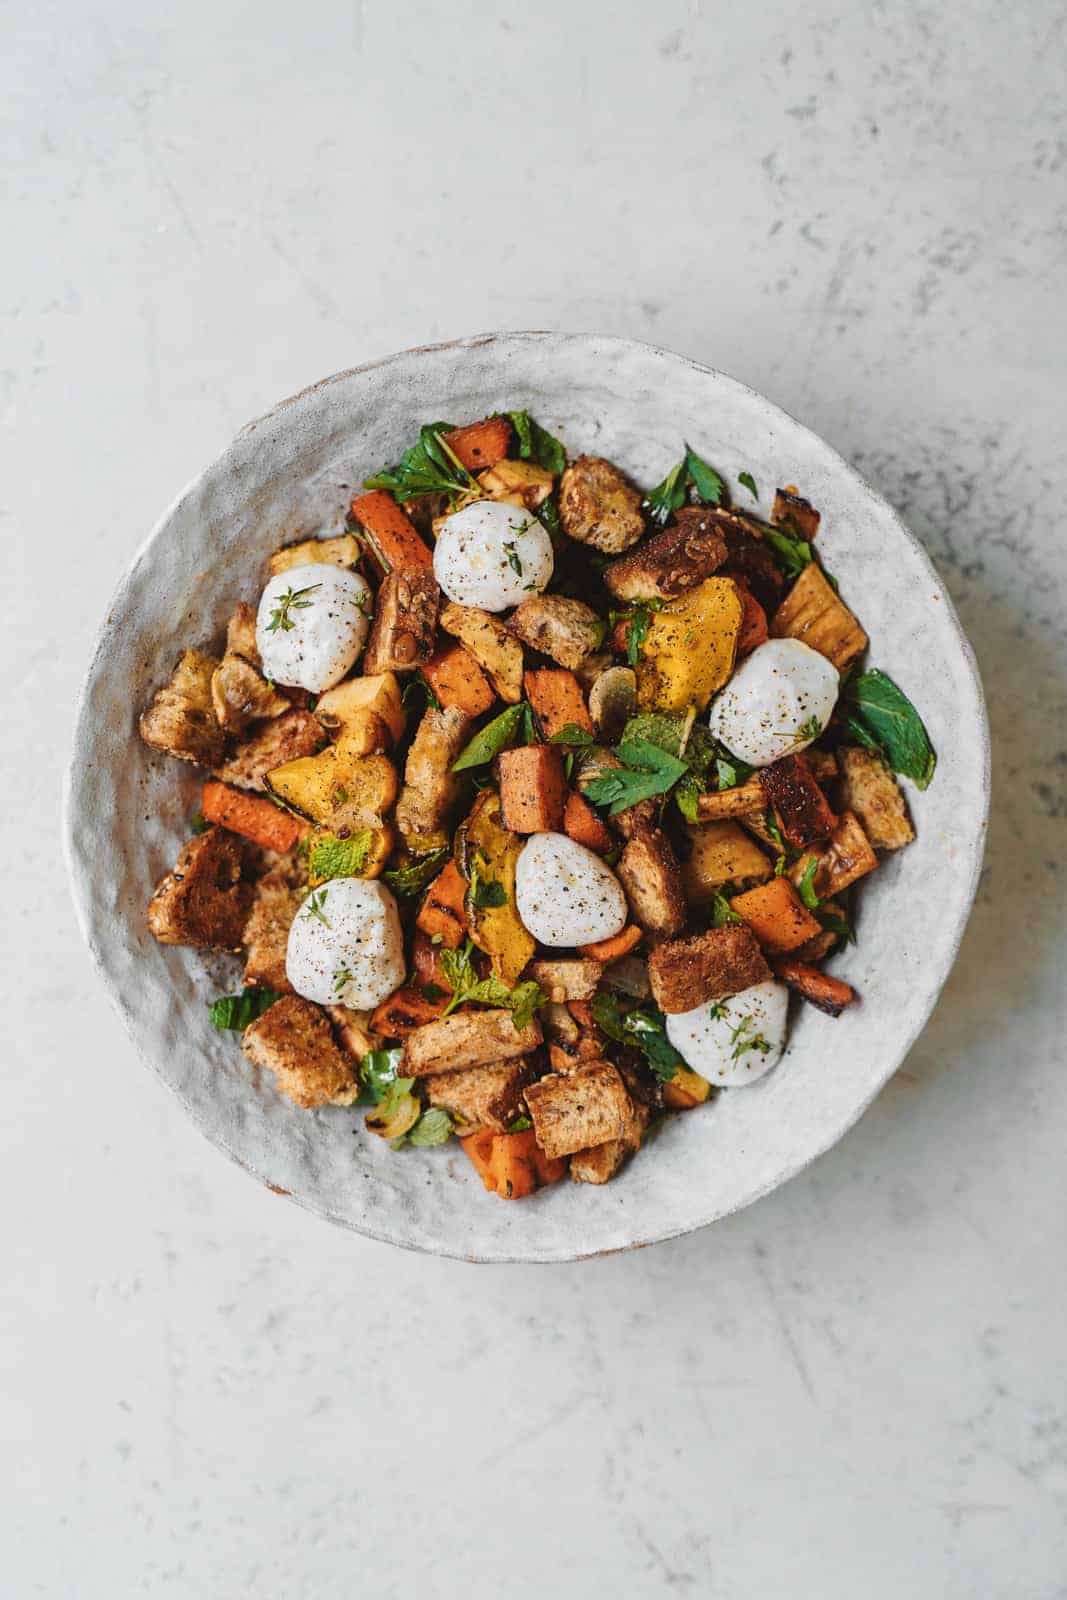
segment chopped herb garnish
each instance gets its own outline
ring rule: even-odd
[[[523,1114],[519,1114],[509,1125],[507,1129],[507,1133],[517,1133],[529,1130],[532,1126],[532,1122],[530,1116]]]
[[[814,559],[810,543],[786,531],[783,527],[767,527],[763,535],[764,541],[770,548],[776,557],[778,565],[787,578],[796,579]]]
[[[759,496],[759,492],[753,475],[750,472],[744,471],[739,474],[738,480],[741,485],[746,488],[754,499],[758,500]]]
[[[739,914],[734,911],[725,895],[717,890],[713,895],[711,913],[711,927],[716,929],[733,924],[742,924],[744,920]]]
[[[690,770],[686,763],[657,746],[644,740],[630,739],[621,743],[614,752],[623,765],[604,771],[584,786],[584,794],[593,804],[610,807],[610,815],[616,815],[644,800],[667,792]]]
[[[503,883],[492,879],[482,879],[476,869],[472,875],[470,888],[472,904],[479,909],[487,909],[500,907],[507,904],[507,893]]]
[[[685,1067],[684,1059],[666,1037],[664,1014],[653,1007],[640,1007],[625,1011],[614,996],[604,991],[593,996],[591,1008],[594,1019],[608,1037],[618,1042],[637,1046],[641,1050],[655,1075],[662,1081],[671,1081],[679,1066]]]
[[[314,603],[306,597],[321,588],[321,584],[314,584],[295,591],[291,586],[279,597],[278,604],[271,614],[271,618],[267,626],[266,632],[289,631],[295,628],[296,624],[290,613],[294,610],[306,609]]]
[[[516,541],[504,541],[503,548],[506,554],[508,564],[517,575],[521,577],[524,573],[524,567],[518,553]]]
[[[318,920],[326,929],[331,929],[331,925],[324,912],[328,891],[325,889],[310,894],[305,904],[305,916],[309,919]]]
[[[746,1053],[754,1051],[764,1055],[770,1052],[771,1044],[763,1035],[755,1031],[755,1021],[750,1015],[745,1015],[732,1031],[731,1035],[732,1043],[731,1059],[735,1062],[739,1061]]]
[[[374,1050],[364,1054],[359,1063],[358,1073],[368,1092],[370,1098],[374,1104],[380,1103],[388,1089],[397,1080],[397,1073],[403,1054],[401,1046],[395,1048]]]
[[[479,979],[473,966],[473,943],[469,940],[458,950],[442,950],[440,960],[443,973],[453,992],[445,1016],[465,1001],[512,1010],[515,1030],[520,1032],[532,1018],[534,1011],[547,1002],[548,996],[535,981],[526,981],[510,989],[495,975]]]
[[[645,498],[642,506],[650,520],[659,527],[665,526],[672,514],[680,509],[686,502],[688,485],[692,486],[700,502],[709,505],[721,505],[724,488],[723,478],[686,444],[684,457]]]
[[[418,442],[406,451],[396,467],[384,470],[364,481],[366,489],[386,489],[400,502],[438,493],[447,495],[451,503],[460,497],[481,496],[483,492],[475,477],[463,466],[444,437],[451,429],[451,424],[438,422],[421,428]]]
[[[218,1030],[242,1031],[281,998],[280,994],[268,988],[250,986],[244,988],[241,994],[218,997],[209,1007],[211,1024]]]
[[[410,897],[420,893],[438,873],[451,853],[446,845],[404,867],[386,870],[383,874],[384,881],[399,895]]]
[[[371,829],[363,829],[345,838],[331,832],[311,837],[307,858],[309,877],[316,882],[333,879],[362,876],[376,838]]]
[[[335,994],[340,995],[348,983],[353,980],[353,974],[350,968],[343,966],[335,971],[333,977],[333,987]]]
[[[190,820],[190,826],[191,832],[195,835],[201,835],[210,829],[211,825],[204,817],[201,811],[197,811]]]

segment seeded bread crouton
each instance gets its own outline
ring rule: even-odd
[[[709,1001],[724,999],[770,978],[770,971],[754,935],[747,927],[731,924],[690,937],[662,942],[649,953],[648,968],[654,999],[665,1014],[685,1013]]]
[[[568,538],[610,554],[618,554],[635,544],[645,530],[641,507],[641,494],[612,463],[600,457],[582,456],[565,470],[561,478],[559,500],[561,523]]]
[[[873,849],[896,850],[911,842],[915,836],[903,794],[895,777],[880,757],[857,746],[842,746],[838,753],[842,779],[842,790],[845,807],[857,815]]]
[[[510,630],[524,643],[569,669],[579,668],[584,660],[598,649],[604,638],[604,624],[596,612],[583,601],[560,595],[537,595],[521,602],[509,620]]]
[[[695,587],[716,571],[726,557],[726,544],[712,516],[702,507],[688,507],[678,511],[675,524],[654,535],[631,553],[609,564],[603,574],[605,584],[616,598],[627,602],[674,598]]]
[[[429,1104],[444,1109],[467,1129],[483,1127],[502,1133],[507,1131],[518,1116],[523,1113],[523,1090],[535,1074],[536,1067],[529,1057],[517,1060],[492,1063],[455,1072],[440,1073],[427,1081],[427,1097]]]
[[[632,1125],[633,1107],[621,1076],[611,1063],[601,1060],[592,1062],[565,1076],[553,1073],[526,1088],[526,1101],[538,1144],[547,1155],[554,1157],[566,1156],[609,1141],[625,1139]]]
[[[405,1076],[426,1076],[518,1058],[531,1052],[543,1041],[540,1023],[534,1018],[520,1030],[515,1029],[512,1011],[505,1009],[487,1009],[454,1013],[416,1028],[408,1037],[404,1046],[403,1071]]]
[[[647,933],[660,938],[668,938],[680,932],[685,924],[687,911],[685,894],[680,868],[669,841],[659,828],[642,827],[636,830],[624,849],[618,865],[618,872],[633,918]]]
[[[287,762],[315,754],[328,742],[324,729],[312,712],[300,709],[291,709],[264,722],[253,724],[250,737],[236,746],[231,756],[217,768],[215,774],[220,780],[248,790],[266,792],[265,778],[268,773]]]
[[[273,1072],[278,1090],[303,1109],[314,1109],[330,1104],[344,1106],[353,1104],[360,1091],[353,1058],[339,1048],[333,1036],[327,1016],[320,1007],[300,997],[287,994],[246,1028],[242,1036],[242,1051],[253,1064]]]

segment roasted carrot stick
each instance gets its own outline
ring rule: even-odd
[[[444,436],[447,443],[465,468],[472,473],[491,467],[506,456],[511,438],[511,425],[507,418],[498,416],[489,418],[452,431]]]
[[[405,512],[386,490],[374,490],[355,497],[351,503],[351,512],[365,531],[375,553],[387,571],[432,570],[432,555]]]
[[[209,780],[204,786],[201,803],[201,812],[205,821],[217,824],[264,847],[283,854],[291,850],[309,830],[310,824],[281,809],[272,802],[229,786],[216,780]]]
[[[634,949],[643,936],[643,929],[634,925],[629,925],[618,934],[604,940],[578,947],[582,956],[604,962],[610,962],[620,959]]]

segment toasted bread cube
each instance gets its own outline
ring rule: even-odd
[[[358,1063],[365,1054],[381,1047],[382,1039],[370,1026],[370,1013],[343,1006],[328,1006],[327,1013],[334,1026],[335,1036],[342,1047]]]
[[[558,745],[543,744],[525,746],[503,751],[499,761],[501,810],[504,826],[516,834],[562,831],[567,791],[563,769],[562,751]]]
[[[292,992],[286,971],[286,960],[289,931],[305,892],[304,875],[298,863],[290,858],[281,860],[256,883],[252,907],[243,935],[246,957],[243,982],[247,985],[265,986],[279,993]]]
[[[639,1149],[651,1115],[648,1106],[633,1100],[630,1124],[624,1137],[576,1152],[570,1157],[570,1174],[573,1181],[600,1185],[607,1182],[618,1173],[628,1156]]]
[[[428,1104],[445,1109],[467,1131],[481,1126],[503,1134],[524,1111],[523,1090],[533,1077],[536,1069],[529,1057],[514,1061],[505,1061],[432,1076],[427,1083]]]
[[[595,959],[562,959],[558,960],[536,960],[530,963],[526,975],[541,986],[553,1003],[586,1000],[592,997],[603,974],[603,964]]]
[[[605,625],[595,610],[583,601],[561,595],[549,594],[532,596],[518,605],[509,621],[510,630],[529,647],[549,657],[568,669],[577,669],[603,643]]]
[[[286,763],[314,755],[327,743],[327,737],[322,726],[311,712],[294,708],[253,727],[250,737],[236,746],[231,756],[214,770],[220,780],[241,788],[261,792],[266,791],[266,775]]]
[[[617,554],[635,544],[646,530],[641,508],[642,496],[616,466],[601,457],[581,456],[566,469],[561,478],[559,499],[560,515],[564,531],[569,538],[610,554]]]
[[[542,1042],[542,1030],[535,1017],[521,1029],[516,1029],[512,1012],[504,1008],[454,1013],[418,1028],[406,1039],[403,1061],[403,1075],[417,1077],[426,1076],[518,1058],[532,1052]]]
[[[160,943],[229,950],[239,950],[254,890],[253,883],[245,878],[246,853],[239,839],[223,829],[213,828],[185,843],[173,870],[160,881],[147,908],[148,929]]]
[[[565,1076],[553,1073],[526,1088],[526,1102],[539,1146],[550,1157],[562,1157],[614,1140],[624,1140],[632,1126],[633,1106],[621,1076],[611,1063],[601,1060],[589,1062]]]
[[[814,878],[814,890],[821,899],[839,893],[878,866],[878,860],[860,823],[854,813],[846,811],[841,816],[834,832],[823,849],[805,854],[790,868],[789,876],[797,883],[802,878],[811,855],[815,854],[819,862]]]
[[[407,755],[403,787],[396,808],[396,822],[408,848],[415,854],[423,854],[449,843],[446,825],[464,790],[462,778],[451,770],[468,737],[471,719],[458,709],[428,709],[424,714]]]
[[[529,510],[536,510],[551,494],[555,478],[552,472],[531,461],[504,459],[479,475],[479,483],[490,498],[512,500],[516,498]]]
[[[303,1109],[315,1109],[329,1104],[349,1106],[359,1097],[360,1087],[353,1058],[340,1049],[333,1036],[327,1016],[320,1007],[300,997],[287,994],[246,1028],[242,1036],[242,1051],[253,1064],[273,1072],[278,1090]]]
[[[654,999],[661,1010],[668,1014],[685,1013],[709,1001],[721,1000],[769,979],[770,971],[757,942],[749,928],[734,923],[687,938],[663,941],[649,953],[648,970]]]
[[[169,682],[157,691],[151,703],[139,718],[139,731],[144,742],[155,749],[182,759],[211,767],[222,758],[224,735],[215,711],[212,696],[212,677],[219,664],[217,660],[196,650],[186,650],[181,657]]]
[[[895,777],[879,756],[858,746],[844,746],[838,752],[843,781],[842,789],[845,807],[857,816],[873,849],[891,850],[898,849],[911,842],[915,836],[903,794]]]
[[[659,828],[642,827],[633,834],[623,851],[617,868],[634,921],[648,933],[657,937],[668,938],[680,932],[686,921],[687,907],[681,871],[669,841]]]
[[[697,797],[697,816],[699,822],[707,822],[734,817],[746,817],[752,814],[762,814],[766,809],[767,801],[758,777],[753,777],[745,783],[729,789],[703,794]]]
[[[702,908],[709,906],[715,894],[729,884],[744,887],[765,881],[773,875],[773,864],[746,831],[736,822],[725,820],[716,822],[689,824],[686,830],[692,846],[690,856],[682,865],[683,884],[690,904]]]
[[[817,562],[811,562],[805,568],[774,614],[771,625],[772,637],[794,637],[824,655],[840,672],[867,647],[868,637],[854,615],[834,591]]]
[[[434,652],[437,616],[440,592],[431,571],[415,568],[391,571],[383,579],[378,591],[374,618],[362,661],[363,674],[371,676],[392,672],[410,672],[429,661]]]
[[[804,755],[797,754],[784,756],[759,772],[759,780],[769,804],[776,810],[783,835],[790,844],[803,849],[829,836],[837,821]]]
[[[279,693],[262,674],[262,665],[256,641],[256,612],[249,604],[240,602],[227,625],[226,652],[211,677],[211,698],[216,717],[226,733],[240,734],[251,721],[282,715],[292,703]]]
[[[629,554],[610,563],[603,572],[604,583],[616,598],[628,602],[656,599],[673,599],[697,586],[714,573],[726,558],[726,544],[712,516],[702,507],[685,507],[677,512],[675,524],[654,535]]]

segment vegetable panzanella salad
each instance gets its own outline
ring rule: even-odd
[[[926,788],[936,761],[917,711],[888,676],[859,668],[868,637],[816,554],[820,514],[792,487],[777,490],[769,524],[734,505],[722,477],[692,449],[646,494],[602,457],[567,458],[563,444],[522,411],[466,425],[428,424],[397,465],[369,479],[333,528],[275,551],[258,604],[237,604],[220,658],[190,647],[139,722],[150,747],[209,769],[192,835],[147,908],[150,931],[163,943],[244,952],[243,990],[211,1005],[215,1026],[241,1032],[244,1055],[300,1108],[366,1105],[365,1127],[395,1148],[439,1146],[455,1135],[489,1191],[514,1199],[564,1177],[598,1185],[612,1178],[668,1112],[688,1112],[771,1071],[785,1048],[790,992],[835,1017],[857,997],[821,963],[853,937],[853,886],[915,835],[895,772]],[[738,490],[757,500],[754,477],[742,472]]]

